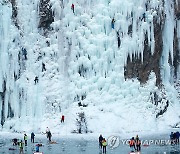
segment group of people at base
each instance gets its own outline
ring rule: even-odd
[[[99,137],[99,147],[102,151],[103,149],[103,153],[106,153],[107,142],[105,138],[101,135]]]
[[[28,137],[26,133],[24,135],[24,141],[22,140],[19,141],[17,138],[12,139],[13,145],[13,146],[17,146],[17,145],[19,146],[20,154],[23,153],[24,146],[27,146]],[[51,141],[52,135],[50,130],[47,126],[46,128],[46,133],[45,133],[49,141],[49,142],[53,143]],[[34,143],[35,135],[33,131],[31,134],[31,143]],[[39,147],[43,145],[41,144],[36,144],[36,152],[39,152]],[[65,117],[63,114],[61,117],[61,123],[64,123],[65,119]],[[9,150],[13,150],[15,148],[9,148]]]
[[[132,137],[129,141],[130,149],[131,147],[131,152],[137,151],[137,152],[141,151],[141,142],[138,135],[135,136],[137,137]],[[99,148],[104,152],[102,153],[106,153],[106,148],[108,144],[107,143],[106,139],[101,135],[99,137]]]
[[[129,143],[131,150],[131,152],[137,151],[138,153],[141,149],[141,142],[138,135],[136,135],[135,139],[133,136],[130,140]]]
[[[28,144],[27,140],[28,142],[28,137],[26,133],[24,135],[24,143],[23,140],[20,140],[20,141],[16,138],[12,139],[13,145],[14,146],[19,146],[19,153],[22,154],[24,153],[24,146],[27,146]],[[51,142],[51,139],[52,135],[50,130],[47,126],[46,130],[46,134],[49,141]],[[41,144],[36,144],[35,147],[35,152],[39,152],[39,147],[43,145]],[[33,131],[31,134],[31,143],[34,143],[35,135]],[[13,150],[13,148],[9,148],[9,150]]]
[[[179,140],[180,134],[177,130],[177,132],[171,132],[170,137],[171,144],[179,144]]]
[[[18,141],[18,139],[16,138],[12,139],[13,145],[13,146],[17,146],[18,145],[19,146],[20,154],[23,154],[24,145],[27,146],[28,137],[26,133],[24,135],[24,143],[23,140]],[[31,135],[31,142],[34,143],[35,134],[32,132]],[[13,148],[8,149],[10,150]]]

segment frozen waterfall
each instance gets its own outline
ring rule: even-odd
[[[0,116],[2,130],[21,131],[30,131],[41,132],[48,126],[58,133],[71,132],[77,129],[77,120],[80,113],[84,113],[86,121],[85,124],[89,131],[96,132],[119,132],[123,133],[128,131],[155,130],[171,127],[177,127],[180,123],[180,104],[179,95],[180,91],[176,86],[180,81],[179,71],[180,53],[179,54],[180,44],[180,2],[177,0],[171,1],[165,0],[83,0],[0,0]],[[67,120],[65,125],[60,125],[60,118],[63,113]],[[74,3],[74,13],[70,6]],[[39,79],[35,84],[35,77]]]

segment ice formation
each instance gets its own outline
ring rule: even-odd
[[[122,132],[166,129],[178,126],[180,121],[180,108],[178,91],[179,77],[179,70],[180,4],[178,0],[92,0],[0,0],[0,112],[1,126],[3,130],[17,131],[17,132],[34,130],[36,132],[42,132],[48,126],[55,132],[60,133],[77,131],[78,123],[79,114],[84,113],[85,125],[87,132]],[[65,125],[60,124],[60,116],[65,113]],[[38,78],[38,83],[34,82],[36,75]],[[74,4],[74,13],[70,6]],[[146,69],[148,71],[146,78],[144,73]],[[153,55],[150,60],[146,55]],[[112,23],[113,17],[115,21],[113,26]],[[138,68],[136,71],[136,65],[138,61]],[[43,70],[43,62],[45,65],[45,70]]]

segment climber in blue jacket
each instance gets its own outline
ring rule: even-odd
[[[115,19],[113,17],[111,24],[112,29],[114,29],[114,27]]]

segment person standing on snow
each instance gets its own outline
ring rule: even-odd
[[[52,135],[50,131],[49,131],[47,135],[48,138],[51,143],[51,139]]]
[[[135,139],[138,140],[139,140],[139,136],[137,134]]]
[[[174,131],[173,136],[173,144],[176,144],[176,133]]]
[[[170,136],[171,146],[174,142],[174,134],[175,133],[171,132]]]
[[[105,138],[102,140],[103,153],[106,153],[107,142]]]
[[[179,140],[180,134],[177,130],[176,135],[176,142],[175,140],[176,144],[179,144]]]
[[[19,146],[20,154],[23,154],[23,144],[24,144],[22,140],[21,141],[20,143],[19,141]]]
[[[34,139],[35,135],[32,131],[31,136],[31,142],[34,143]]]
[[[103,149],[102,148],[102,144],[103,138],[101,134],[99,137],[99,148]]]
[[[47,126],[46,129],[46,134],[48,139],[48,132],[50,132],[50,130]]]
[[[27,146],[27,141],[28,139],[27,134],[24,134],[24,136],[25,146]]]
[[[135,145],[136,143],[136,149],[137,151],[141,151],[141,140],[140,142],[139,138],[140,137],[136,138]]]
[[[130,148],[131,148],[131,152],[135,152],[133,151],[136,150],[134,137],[133,136],[129,142]]]

